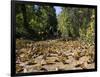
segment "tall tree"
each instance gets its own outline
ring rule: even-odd
[[[79,35],[79,26],[78,22],[77,13],[78,8],[66,7],[62,7],[62,11],[58,18],[59,25],[58,23],[59,28],[58,28],[61,32],[62,33],[62,37],[67,37],[65,38],[70,37],[78,37]]]
[[[23,16],[23,21],[25,29],[28,30],[28,26],[27,17],[26,13],[27,15],[26,10],[25,4],[21,4],[21,8]]]
[[[17,37],[21,37],[25,32],[23,24],[23,14],[21,8],[21,4],[16,4],[16,35]]]
[[[58,31],[57,30],[57,20],[55,10],[56,9],[52,6],[40,6],[39,10],[39,14],[40,16],[39,17],[41,21],[40,22],[40,27],[41,27],[43,31],[47,33],[47,35],[54,35],[54,32]]]

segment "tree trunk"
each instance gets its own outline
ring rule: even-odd
[[[23,16],[23,23],[26,30],[28,30],[28,24],[27,20],[26,9],[25,4],[22,4],[21,7],[22,12]]]

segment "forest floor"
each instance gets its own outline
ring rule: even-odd
[[[52,40],[41,41],[21,40],[17,39],[16,42],[16,73],[22,73],[35,72],[39,72],[56,71],[73,70],[80,70],[87,69],[91,69],[95,68],[95,62],[94,64],[95,56],[95,45],[91,45],[91,44],[76,40],[63,41],[58,39]]]

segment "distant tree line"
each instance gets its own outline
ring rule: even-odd
[[[78,38],[84,39],[89,41],[93,41],[94,39],[95,19],[95,10],[92,8],[85,8],[69,7],[61,7],[62,9],[61,13],[57,15],[56,14],[56,10],[53,5],[48,6],[44,5],[40,5],[24,4],[16,4],[16,37],[19,38],[24,37],[22,38],[36,39],[45,40],[43,39],[54,38],[59,37],[64,38],[66,39],[70,37],[74,39],[80,37]]]
[[[80,38],[85,40],[88,41],[93,42],[93,41],[95,37],[94,32],[95,34],[94,30],[95,32],[95,10],[91,8],[83,8],[69,7],[62,7],[62,11],[60,15],[58,17],[58,31],[59,29],[62,35],[61,36],[65,38],[71,37],[75,39],[75,38],[80,37]]]

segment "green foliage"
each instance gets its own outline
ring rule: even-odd
[[[29,36],[28,39],[29,37],[34,38],[36,37],[41,39],[42,37],[42,40],[44,36],[46,37],[50,35],[54,36],[54,32],[58,31],[57,30],[57,22],[55,10],[53,6],[47,6],[31,5],[23,5],[25,4],[16,6],[16,11],[18,11],[16,15],[16,25],[17,23],[16,31],[17,29],[16,35],[18,35],[22,37],[23,37],[22,34],[24,34],[24,38],[25,37]],[[19,8],[23,8],[21,9],[19,11]]]
[[[94,43],[95,34],[94,36],[95,32],[95,19],[94,15],[95,17],[94,9],[88,9],[89,13],[90,16],[84,17],[83,24],[83,25],[80,29],[80,33],[81,39],[82,39],[92,44]],[[88,20],[87,21],[87,19],[88,19]]]
[[[91,16],[94,18],[91,18],[91,22],[89,24],[89,28],[88,26],[86,37],[88,39],[86,39],[89,43],[94,44],[95,36],[95,22],[94,15]]]
[[[62,11],[60,15],[58,17],[58,30],[60,30],[62,37],[66,39],[70,37],[71,37],[75,39],[75,38],[80,37],[80,39],[81,39],[85,41],[92,42],[94,42],[94,25],[95,21],[94,23],[95,20],[90,18],[93,17],[94,13],[93,14],[93,9],[85,8],[76,8],[66,7],[62,7]]]
[[[68,8],[64,7],[63,8],[63,9],[61,13],[58,17],[58,28],[61,32],[62,33],[62,37],[67,37],[65,38],[70,37],[75,37],[79,36],[79,28],[77,14],[77,10],[79,9],[75,8],[67,7]]]
[[[20,14],[16,15],[16,30],[17,32],[15,33],[19,34],[23,33],[24,29],[23,31],[23,17],[21,12]]]
[[[95,14],[95,13],[94,9],[90,8],[84,8],[68,7],[61,7],[62,9],[61,13],[57,15],[56,16],[56,11],[54,7],[55,6],[48,6],[44,5],[46,6],[39,5],[23,4],[17,4],[16,7],[16,34],[17,38],[20,37],[27,38],[43,40],[49,38],[55,37],[56,36],[63,37],[65,39],[69,38],[73,38],[74,39],[79,38],[86,41],[91,42],[95,42],[93,41],[94,39],[94,32],[95,34],[94,30],[95,20],[93,17]]]

